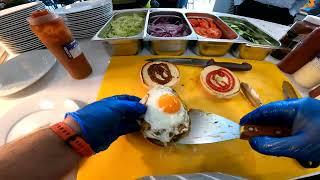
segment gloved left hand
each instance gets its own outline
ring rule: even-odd
[[[106,98],[88,105],[81,109],[75,112],[68,113],[65,115],[71,117],[80,125],[81,133],[92,148],[96,153],[104,150],[109,147],[110,144],[120,136],[129,133],[139,130],[139,126],[137,122],[138,117],[145,113],[146,107],[139,103],[140,98],[133,96],[123,95]]]

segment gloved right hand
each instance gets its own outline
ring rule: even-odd
[[[249,142],[252,148],[261,153],[267,155],[282,156],[294,158],[301,162],[305,161],[320,162],[320,101],[309,98],[304,98],[302,99],[293,99],[275,102],[265,105],[257,109],[243,117],[240,122],[240,125],[248,124],[263,125],[287,125],[292,128],[292,135],[288,137],[277,138],[265,136],[255,137],[251,138]]]

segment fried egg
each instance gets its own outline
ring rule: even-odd
[[[145,137],[155,143],[166,146],[168,142],[169,143],[175,141],[182,135],[188,132],[190,125],[190,121],[187,110],[181,100],[171,88],[162,86],[156,86],[149,91],[148,94],[144,100],[147,107],[147,110],[144,117],[144,123],[145,123],[142,127],[142,131]]]

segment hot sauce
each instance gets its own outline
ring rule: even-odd
[[[320,53],[320,47],[317,42],[320,42],[320,26],[310,33],[300,44],[299,44],[286,56],[283,59],[278,65],[278,66],[283,72],[291,74],[297,71],[298,70],[307,63],[315,58],[318,53]]]
[[[306,37],[316,28],[320,26],[320,18],[315,16],[308,15],[306,18],[301,21],[298,21],[293,24],[290,29],[280,40],[281,44],[282,45],[280,46],[285,48],[277,49],[273,50],[272,54],[271,55],[276,58],[278,59],[282,59],[293,49]]]
[[[27,19],[33,32],[64,67],[74,79],[83,79],[90,75],[92,71],[91,67],[86,58],[81,50],[79,45],[77,41],[73,37],[71,32],[64,22],[62,18],[57,15],[52,13],[47,10],[39,10],[33,12],[29,18]]]

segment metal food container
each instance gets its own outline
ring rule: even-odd
[[[92,39],[92,40],[97,41],[102,41],[108,44],[105,44],[106,46],[111,45],[111,50],[110,54],[114,56],[123,56],[136,55],[141,50],[142,46],[142,41],[144,37],[144,30],[147,24],[148,14],[148,10],[146,9],[137,9],[135,10],[123,10],[115,12],[112,17],[96,34]],[[122,37],[106,38],[100,36],[102,32],[111,28],[111,23],[113,20],[125,15],[129,15],[135,13],[143,17],[144,17],[144,26],[139,34],[138,34],[134,36],[126,37]],[[110,47],[105,49],[110,50]]]
[[[159,37],[153,36],[148,33],[148,28],[145,28],[145,35],[146,33],[145,39],[146,41],[150,41],[151,47],[151,51],[153,54],[162,55],[182,55],[185,51],[187,49],[188,41],[191,40],[196,40],[196,37],[197,38],[185,16],[182,12],[170,10],[160,11],[162,10],[151,10],[149,14],[148,24],[148,26],[151,22],[150,18],[163,15],[166,16],[177,16],[181,18],[182,19],[182,23],[186,24],[186,30],[188,34],[187,36],[179,37]]]
[[[196,54],[206,56],[222,56],[226,54],[229,50],[233,44],[235,42],[239,42],[239,36],[229,27],[221,20],[216,16],[211,14],[194,12],[189,12],[191,13],[185,13],[185,14],[189,21],[189,18],[204,18],[212,20],[215,25],[222,31],[222,38],[218,39],[204,37],[196,33],[198,40],[194,45],[193,43],[192,49]]]
[[[264,60],[272,51],[272,50],[280,48],[281,44],[281,43],[262,30],[257,27],[245,19],[226,16],[220,16],[220,18],[234,30],[244,39],[248,42],[244,43],[234,44],[232,48],[231,49],[232,54],[236,57],[244,59],[259,60]],[[243,27],[245,27],[247,31],[249,31],[256,35],[260,36],[260,40],[261,40],[267,43],[261,44],[263,43],[260,44],[254,41],[254,39],[249,39],[247,38],[240,32],[232,26],[232,22],[239,24]]]

